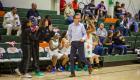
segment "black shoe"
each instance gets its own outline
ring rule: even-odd
[[[75,73],[70,73],[72,74],[68,77],[76,77]]]
[[[89,74],[93,73],[92,72],[92,67],[91,65],[88,69]]]

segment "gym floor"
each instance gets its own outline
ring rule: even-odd
[[[5,74],[1,74],[0,76],[0,80],[140,80],[140,64],[132,64],[130,65],[117,66],[113,67],[106,67],[96,70],[93,71],[92,75],[88,75],[88,72],[82,71],[80,71],[76,72],[76,76],[78,77],[73,78],[69,78],[70,72],[58,72],[54,74],[46,72],[44,77],[40,77],[32,76],[34,77],[29,79],[25,78],[22,78],[14,74],[13,75],[9,74],[10,75]]]

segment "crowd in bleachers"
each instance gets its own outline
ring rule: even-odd
[[[99,20],[103,20],[110,17],[107,13],[107,10],[105,4],[104,6],[104,1],[102,1],[96,6],[94,2],[94,0],[91,0],[91,3],[90,3],[84,7],[82,11],[79,12],[78,8],[78,3],[74,2],[77,0],[74,0],[71,5],[71,3],[67,3],[63,0],[63,4],[66,4],[64,8],[64,6],[63,5],[61,11],[65,12],[64,13],[64,16],[67,24],[69,24],[73,23],[74,18],[73,17],[75,14],[80,16],[81,18],[81,23],[85,25],[84,26],[87,32],[87,37],[85,41],[85,53],[87,58],[88,58],[92,65],[93,63],[94,59],[98,67],[100,67],[99,62],[99,58],[100,56],[109,55],[117,55],[113,53],[115,52],[116,50],[119,55],[123,55],[127,54],[127,47],[125,44],[125,36],[130,36],[132,31],[133,32],[139,32],[139,26],[140,16],[140,12],[133,17],[132,14],[125,9],[125,5],[123,2],[120,6],[120,2],[116,2],[116,4],[114,7],[114,18],[118,20],[113,24],[110,25],[108,30],[105,26],[105,23],[101,22],[100,24]],[[39,37],[34,39],[38,39],[40,43],[40,47],[35,49],[39,49],[39,52],[43,52],[44,48],[48,53],[48,56],[51,60],[52,64],[51,65],[51,71],[49,68],[49,71],[55,72],[56,70],[57,65],[59,62],[59,68],[62,72],[68,64],[70,51],[70,42],[67,36],[67,30],[66,32],[62,32],[57,28],[53,27],[52,24],[53,24],[49,15],[47,15],[43,18],[41,18],[37,9],[37,4],[33,3],[31,8],[27,13],[26,18],[27,16],[27,21],[20,22],[20,16],[18,16],[16,7],[12,7],[11,10],[4,15],[3,27],[7,29],[7,35],[10,36],[13,29],[17,30],[17,36],[22,36],[23,33],[26,28],[31,27],[31,32],[39,31],[37,32],[42,35],[40,36],[36,36]],[[26,38],[22,37],[22,41],[24,44],[24,41],[27,42]],[[0,53],[5,53],[5,52],[1,47],[0,49]],[[0,10],[4,10],[1,4],[0,5]],[[92,52],[88,52],[88,49],[92,49]],[[92,54],[91,56],[86,55],[89,53],[93,53]],[[29,33],[25,33],[29,35],[31,34]],[[60,64],[59,60],[60,61],[62,62]],[[12,50],[14,49],[9,49]]]

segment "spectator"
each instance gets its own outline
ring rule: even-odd
[[[3,11],[4,10],[3,7],[1,0],[0,2],[0,11]]]
[[[21,25],[19,17],[17,13],[17,8],[16,7],[12,7],[10,12],[7,12],[4,16],[3,26],[6,30],[7,28],[7,35],[11,35],[12,30],[17,30],[17,36],[20,36],[21,32]]]
[[[140,20],[139,19],[139,15],[137,14],[135,14],[134,17],[137,22],[139,22]]]
[[[53,36],[54,33],[52,29],[50,28],[52,28],[51,24],[52,26],[51,22],[50,17],[48,14],[43,21],[42,23],[42,27],[40,29],[42,36],[39,38],[43,41],[49,42]]]
[[[130,13],[127,19],[128,19],[127,27],[128,26],[129,27],[129,31],[134,32],[138,32],[139,30],[138,24],[139,25],[135,17],[132,17],[132,15]]]
[[[109,30],[108,35],[104,41],[104,45],[108,47],[108,54],[111,55],[112,55],[113,45],[112,36],[113,38],[113,33],[114,32],[110,31]]]
[[[127,54],[127,48],[124,44],[126,43],[124,43],[125,41],[124,37],[121,35],[120,31],[116,31],[114,35],[112,40],[113,40],[114,43],[113,44],[114,48],[120,50],[119,54]]]
[[[125,4],[123,2],[121,5],[122,14],[125,15],[126,15],[127,12],[125,8]]]
[[[37,4],[36,3],[32,3],[32,9],[30,9],[27,13],[27,15],[26,15],[29,20],[30,17],[34,17],[38,20],[41,19],[41,18],[38,12],[37,8]]]
[[[63,12],[64,12],[66,4],[66,1],[64,0],[60,0],[60,11]]]
[[[91,6],[91,4],[89,5],[85,5],[85,6],[82,11],[82,19],[86,16],[88,16],[86,15],[93,17],[91,18],[95,19],[95,16],[90,8],[93,6],[93,2]]]
[[[92,2],[88,4],[90,10],[92,14],[93,18],[96,18],[96,10],[95,1],[93,0],[90,1]]]
[[[114,8],[114,13],[117,18],[121,18],[120,17],[122,14],[122,9],[119,2],[116,2],[116,6]]]
[[[119,29],[121,33],[123,36],[128,36],[129,35],[129,31],[128,20],[124,15],[121,15],[120,20],[117,21],[116,26],[118,27],[118,31]]]
[[[104,27],[104,24],[102,22],[97,30],[97,34],[99,37],[102,44],[104,40],[107,36],[107,31]]]
[[[73,17],[75,13],[73,7],[72,9],[72,5],[69,3],[66,8],[64,12],[64,16],[66,20],[68,23],[69,24],[71,24],[73,21]]]
[[[107,12],[106,8],[104,4],[104,1],[101,1],[101,3],[97,5],[98,13],[99,18],[103,18],[107,16]]]
[[[79,5],[77,0],[73,0],[71,6],[72,4],[73,10],[74,8],[75,13],[77,13],[79,8]]]
[[[92,35],[93,33],[93,53],[94,53],[101,56],[103,55],[103,46],[101,42],[100,41],[99,37],[96,33],[96,29],[95,31],[93,31]]]
[[[109,31],[113,32],[114,34],[115,30],[115,27],[112,23],[109,27]]]

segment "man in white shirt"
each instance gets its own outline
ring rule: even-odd
[[[4,16],[3,26],[6,30],[7,28],[7,35],[11,35],[11,31],[13,30],[17,30],[17,36],[20,36],[21,32],[21,25],[19,17],[17,13],[17,11],[16,7],[12,7],[10,12],[7,12]]]
[[[67,33],[68,37],[69,41],[70,39],[71,44],[70,59],[71,73],[70,77],[75,77],[76,75],[75,76],[74,63],[74,56],[78,50],[78,55],[81,62],[84,62],[87,66],[88,64],[88,71],[90,75],[92,71],[92,67],[90,63],[86,60],[84,50],[84,42],[86,38],[86,31],[84,26],[81,22],[80,24],[81,16],[79,14],[75,14],[73,18],[74,18],[74,22],[73,23],[69,25],[68,31],[68,35]]]

